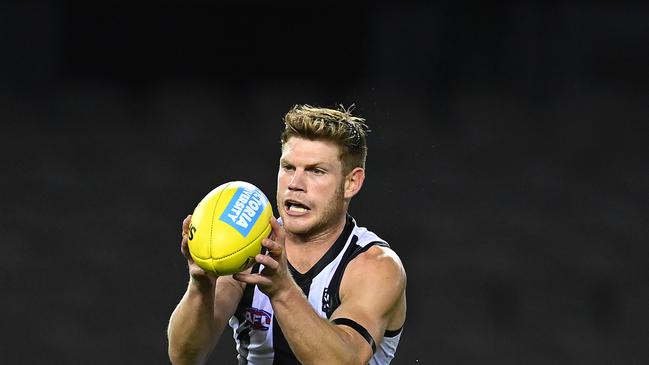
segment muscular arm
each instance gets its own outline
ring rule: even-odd
[[[168,328],[168,353],[172,364],[203,364],[218,341],[228,320],[234,313],[237,305],[243,294],[243,285],[235,280],[230,276],[217,277],[207,273],[198,266],[192,259],[188,251],[187,234],[192,216],[188,216],[183,222],[182,231],[181,251],[187,260],[190,278],[186,292],[172,314]]]
[[[388,253],[379,247],[374,247],[351,262],[347,269],[341,285],[341,304],[330,318],[347,318],[357,323],[368,331],[374,341],[379,344],[391,320],[396,316],[401,323],[405,318],[405,274],[396,255]],[[293,351],[301,362],[307,364],[329,364],[334,363],[357,364],[367,364],[373,354],[370,344],[357,330],[345,325],[337,325],[317,316],[298,288],[279,295],[272,300],[275,315],[281,327],[287,329],[284,334]]]
[[[235,274],[234,279],[250,284],[257,284],[264,293],[270,298],[276,318],[292,350],[302,364],[367,364],[373,353],[370,345],[360,333],[345,325],[336,325],[318,316],[306,299],[288,271],[283,241],[283,232],[273,219],[274,240],[265,239],[262,244],[269,249],[269,255],[258,255],[255,260],[265,266],[260,274]],[[395,319],[401,325],[405,317],[405,273],[399,259],[391,250],[379,247],[373,247],[366,252],[360,255],[350,263],[343,278],[340,295],[341,304],[331,318],[349,318],[365,328],[377,343],[381,340],[384,332]]]
[[[168,331],[169,346],[168,351],[172,364],[203,364],[218,341],[230,317],[234,314],[237,304],[241,297],[243,292],[241,285],[230,277],[219,277],[213,285],[202,286],[191,278],[187,290],[171,316]]]

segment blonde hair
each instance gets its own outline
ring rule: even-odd
[[[352,116],[351,111],[353,106],[347,109],[340,105],[338,109],[315,107],[306,105],[295,105],[284,117],[285,128],[281,136],[282,147],[291,137],[299,137],[311,140],[325,140],[333,142],[341,148],[339,157],[343,166],[343,173],[346,174],[356,167],[365,168],[367,152],[366,136],[369,130],[364,118]]]

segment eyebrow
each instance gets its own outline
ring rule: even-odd
[[[325,162],[316,162],[318,163],[314,163],[305,165],[305,169],[310,169],[318,167],[326,169],[330,169],[331,168],[330,164],[329,164]],[[283,158],[280,159],[280,164],[285,165],[294,165],[293,163]]]

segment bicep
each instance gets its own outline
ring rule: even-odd
[[[339,324],[340,328],[354,338],[354,343],[369,349],[368,341],[363,334],[364,329],[376,344],[382,340],[384,333],[402,298],[405,288],[405,273],[398,258],[385,255],[385,250],[371,248],[365,257],[360,256],[350,263],[342,280],[340,290],[341,304],[332,315],[331,319],[335,323],[337,319],[348,319],[361,326],[360,331],[352,322],[347,325]]]

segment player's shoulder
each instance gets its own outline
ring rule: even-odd
[[[383,278],[390,277],[397,278],[401,278],[405,286],[405,281],[406,275],[403,263],[398,255],[383,238],[379,237],[376,233],[363,226],[358,225],[355,219],[350,217],[354,225],[352,233],[356,238],[356,243],[360,248],[360,252],[352,257],[354,258],[347,265],[345,272],[346,277]]]
[[[351,273],[355,273],[363,275],[378,275],[382,276],[386,275],[395,276],[403,276],[405,280],[405,270],[402,261],[396,252],[391,248],[387,246],[379,244],[374,244],[354,258],[348,265],[347,271]]]
[[[382,267],[387,269],[392,268],[399,268],[403,271],[403,264],[397,253],[391,248],[389,244],[375,233],[362,226],[359,226],[354,219],[354,226],[353,235],[357,237],[356,244],[362,247],[362,252],[355,257],[349,264],[356,270],[370,270],[377,269]]]
[[[398,255],[389,247],[374,244],[351,260],[346,267],[342,280],[340,290],[341,303],[356,298],[363,298],[360,300],[376,303],[387,303],[387,307],[392,307],[404,294],[407,284],[407,279],[404,267]]]

